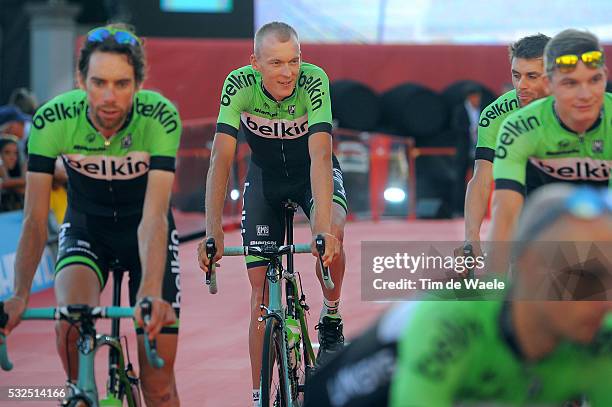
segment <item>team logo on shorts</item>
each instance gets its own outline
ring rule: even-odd
[[[269,236],[269,225],[258,225],[256,226],[257,230],[257,236]]]
[[[126,149],[132,146],[132,139],[131,134],[128,134],[127,136],[122,139],[121,144],[122,148]]]
[[[89,133],[86,137],[87,142],[90,143],[94,142],[95,138],[96,138],[96,134],[94,133]]]
[[[603,140],[594,140],[592,144],[592,152],[595,153],[602,153],[603,151]]]
[[[289,105],[288,108],[288,113],[292,115],[295,114],[295,105]]]

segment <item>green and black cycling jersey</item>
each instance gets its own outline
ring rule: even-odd
[[[276,101],[263,86],[261,74],[250,66],[245,66],[230,72],[223,86],[216,132],[225,133],[237,137],[240,123],[252,152],[251,160],[265,172],[270,172],[289,178],[301,178],[308,177],[310,169],[310,156],[308,146],[308,136],[318,132],[332,133],[332,119],[328,77],[322,69],[309,63],[302,63],[297,79],[296,87],[291,95],[281,101]]]
[[[507,116],[514,111],[520,108],[519,101],[516,94],[516,90],[506,92],[486,107],[481,113],[478,126],[478,137],[475,155],[476,160],[480,159],[492,162],[494,161],[496,142],[499,129],[502,123]]]
[[[552,353],[539,360],[531,361],[525,358],[518,343],[512,320],[512,301],[411,301],[396,307],[385,313],[376,324],[335,355],[332,362],[319,368],[307,384],[305,407],[359,407],[380,406],[403,407],[443,407],[466,403],[481,405],[518,405],[559,406],[566,402],[585,396],[592,407],[612,405],[612,393],[609,389],[608,379],[612,373],[612,315],[606,317],[595,339],[587,345],[566,341],[559,343]]]
[[[589,184],[595,186],[606,186],[609,182],[612,159],[612,94],[606,92],[600,116],[591,128],[583,134],[577,134],[562,123],[554,110],[554,100],[552,96],[536,101],[508,116],[501,126],[498,134],[494,167],[495,189],[508,189],[523,193],[525,182],[525,166],[529,160],[538,170],[544,183],[561,182],[569,182]]]
[[[518,97],[514,89],[502,95],[483,110],[480,116],[478,128],[478,138],[475,155],[475,160],[485,160],[493,163],[495,155],[496,142],[500,127],[503,121],[512,113],[520,108]],[[529,162],[526,169],[526,193],[528,194],[543,184],[537,169]]]
[[[392,380],[389,405],[393,407],[414,406],[450,406],[457,402],[495,402],[507,405],[561,405],[565,402],[585,396],[592,407],[612,405],[612,393],[609,388],[608,379],[612,373],[612,318],[607,317],[594,340],[588,346],[567,341],[559,343],[553,352],[535,362],[526,360],[520,349],[512,323],[512,301],[473,301],[451,302],[426,301],[419,304],[405,321],[398,346],[397,367]]]
[[[174,171],[175,161],[181,133],[181,121],[176,109],[169,101],[156,92],[144,90],[136,92],[132,109],[124,126],[108,140],[99,133],[88,118],[87,94],[81,90],[73,90],[56,97],[40,108],[34,117],[28,143],[29,158],[28,171],[53,174],[57,157],[61,156],[67,172],[69,205],[79,212],[90,215],[120,217],[138,214],[142,212],[149,170]]]

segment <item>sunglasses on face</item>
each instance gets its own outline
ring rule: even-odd
[[[576,69],[578,62],[581,61],[589,68],[594,69],[602,67],[604,64],[604,56],[603,52],[599,51],[590,51],[584,53],[580,55],[570,54],[560,56],[555,59],[555,63],[560,72],[565,73],[569,73]]]
[[[134,46],[141,46],[141,40],[137,36],[130,32],[125,30],[105,27],[96,28],[91,31],[87,34],[87,42],[102,42],[109,38],[113,38],[116,43],[121,44],[128,44]]]

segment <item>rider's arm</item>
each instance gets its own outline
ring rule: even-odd
[[[491,191],[491,184],[493,180],[493,163],[495,154],[496,140],[500,125],[504,119],[495,112],[495,101],[483,110],[479,118],[478,133],[478,138],[475,153],[475,161],[474,174],[467,187],[465,201],[465,241],[474,242],[480,241],[480,231],[483,220],[487,210],[487,206]]]
[[[237,143],[236,138],[224,133],[216,133],[213,144],[210,164],[207,176],[205,200],[206,220],[206,232],[208,236],[217,236],[222,233],[222,216],[231,166],[233,161]]]
[[[162,294],[162,285],[166,262],[168,226],[167,220],[171,190],[174,179],[174,172],[159,170],[150,170],[148,174],[147,188],[145,198],[142,219],[138,229],[138,239],[140,258],[143,272],[138,297],[150,296],[159,298]]]
[[[26,190],[25,197],[24,218],[15,261],[15,273],[14,290],[16,295],[22,298],[27,302],[35,273],[47,240],[47,221],[49,209],[49,201],[53,174],[40,172],[28,172],[26,176]]]
[[[311,161],[310,176],[314,202],[314,223],[312,227],[313,234],[326,233],[330,233],[331,229],[331,207],[333,190],[332,171],[332,149],[331,134],[324,132],[319,132],[309,136],[309,150]]]
[[[331,136],[332,124],[331,102],[329,88],[329,80],[325,72],[317,67],[308,72],[313,82],[321,81],[319,97],[313,100],[307,92],[304,95],[308,113],[309,141],[309,150],[311,161],[310,175],[314,204],[314,222],[312,226],[313,234],[322,233],[331,233],[331,208],[333,189],[332,158],[332,141]]]
[[[538,133],[517,133],[512,127],[516,120],[522,120],[519,110],[508,117],[500,128],[497,140],[496,154],[493,169],[493,175],[495,182],[495,190],[493,194],[493,205],[491,227],[489,237],[489,241],[506,241],[510,240],[524,201],[526,172],[526,166],[530,157],[535,155],[538,139]]]
[[[30,291],[33,278],[47,241],[47,226],[50,203],[50,194],[56,159],[62,152],[62,140],[66,131],[63,121],[56,121],[40,127],[33,126],[29,135],[28,144],[29,157],[28,162],[28,170],[26,174],[24,217],[21,236],[19,242],[15,262],[15,294],[27,301]],[[35,116],[34,122],[39,118]],[[39,112],[43,111],[42,107]]]
[[[168,215],[177,154],[181,136],[182,126],[178,112],[171,102],[160,96],[159,102],[165,105],[166,110],[170,111],[177,121],[176,126],[164,128],[158,120],[151,120],[147,125],[147,129],[150,139],[149,145],[150,163],[144,201],[142,218],[138,228],[138,235],[139,253],[142,269],[142,275],[138,298],[146,296],[161,297],[163,276],[165,270],[167,250],[168,222]]]
[[[477,159],[475,162],[473,177],[469,182],[467,187],[465,201],[465,240],[472,242],[480,241],[480,229],[487,210],[487,205],[491,190],[491,185],[493,178],[492,171],[493,163],[487,160]]]
[[[220,106],[211,155],[211,159],[206,181],[205,209],[206,213],[206,233],[208,237],[222,238],[222,214],[227,190],[227,186],[236,148],[241,113],[249,107],[253,90],[252,85],[237,90],[231,78],[242,74],[239,69],[230,73],[223,84]]]

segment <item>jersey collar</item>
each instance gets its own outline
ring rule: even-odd
[[[507,297],[502,303],[502,305],[498,320],[501,336],[514,355],[521,360],[525,360],[526,356],[523,352],[518,341],[512,322],[512,311],[511,307],[512,301]]]
[[[133,117],[133,113],[135,108],[135,105],[133,105],[131,110],[129,111],[126,119],[121,128],[116,131],[114,135],[118,134],[129,126]],[[89,105],[87,105],[86,112],[85,117],[86,115],[86,119],[93,129],[99,132],[99,131],[90,118],[89,114],[90,108],[89,110]]]
[[[569,132],[573,134],[578,134],[578,132],[574,131],[564,124],[558,115],[555,108],[555,103],[553,102],[552,106],[553,114],[555,118],[562,128]],[[603,109],[603,105],[600,111],[600,113],[594,124],[586,131],[589,132],[597,128],[601,123],[603,119],[604,110]]]
[[[291,94],[280,101],[277,101],[267,90],[263,84],[263,80],[260,84],[262,90],[265,96],[275,103],[280,103],[287,100],[291,99],[295,94],[296,93],[297,83],[296,86]]]

